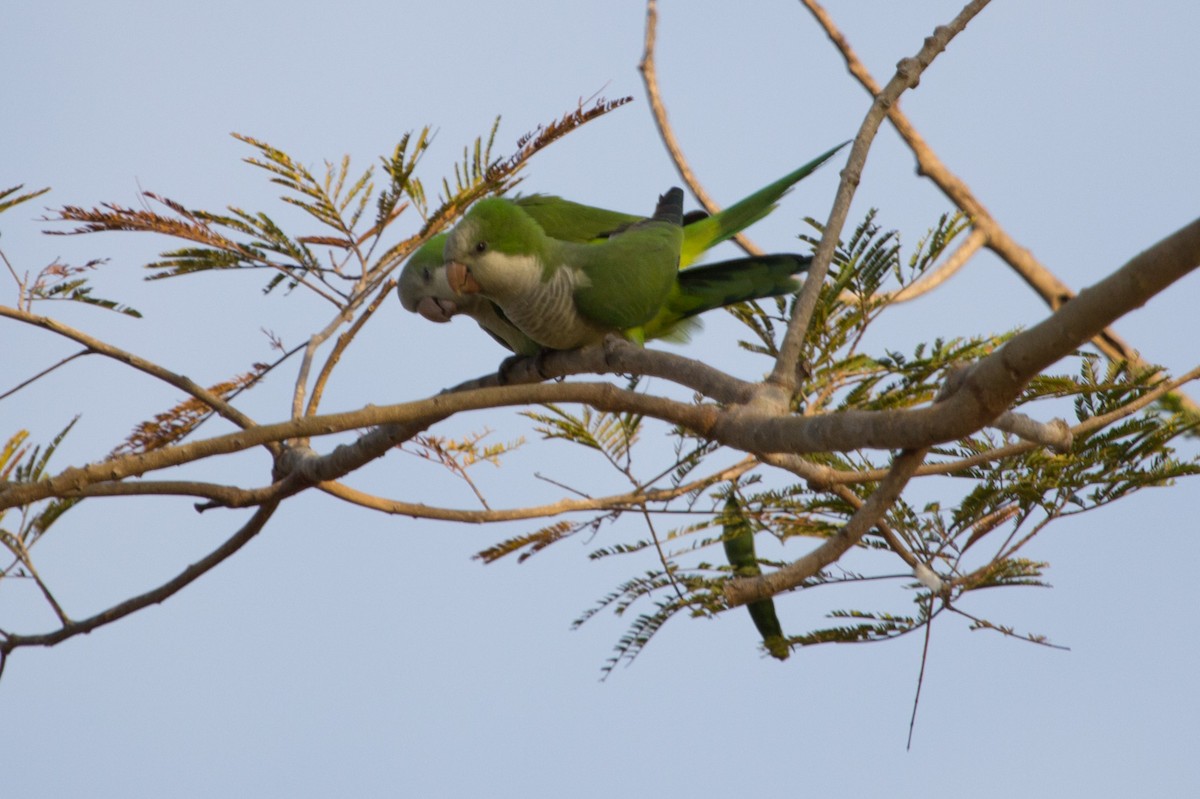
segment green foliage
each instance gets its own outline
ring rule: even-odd
[[[507,192],[521,181],[519,174],[531,156],[570,131],[628,102],[631,97],[613,101],[599,100],[589,108],[580,107],[520,138],[515,152],[505,158],[491,155],[499,122],[464,151],[463,163],[455,165],[454,185],[444,179],[440,206],[430,213],[425,190],[413,173],[431,141],[430,128],[404,135],[382,163],[382,177],[373,166],[355,173],[348,155],[335,162],[326,161],[320,173],[312,171],[283,150],[248,135],[233,134],[256,152],[244,162],[269,174],[269,181],[283,188],[281,203],[301,210],[315,228],[300,235],[289,234],[272,214],[229,206],[223,213],[197,209],[151,191],[142,195],[162,210],[136,209],[109,202],[93,209],[65,205],[50,221],[74,223],[77,227],[56,234],[80,234],[105,231],[135,231],[161,234],[188,244],[163,252],[159,259],[148,264],[150,281],[204,272],[266,270],[273,273],[262,290],[269,292],[283,284],[289,291],[302,285],[341,308],[354,307],[378,289],[404,259],[482,196]],[[419,231],[395,242],[394,225],[411,205],[423,218]]]
[[[39,502],[16,508],[19,514],[16,527],[3,524],[11,509],[0,509],[0,542],[13,558],[0,571],[0,577],[34,577],[36,573],[29,558],[29,550],[63,514],[80,502],[78,498],[65,497]],[[0,487],[9,482],[24,483],[44,479],[50,459],[78,420],[76,416],[45,446],[30,446],[28,442],[29,431],[21,430],[11,436],[0,450]]]
[[[1058,454],[988,429],[932,449],[923,467],[937,496],[920,504],[904,497],[841,559],[793,589],[794,594],[869,582],[895,582],[903,593],[905,610],[829,609],[831,623],[785,635],[780,617],[795,629],[790,596],[755,600],[746,606],[768,654],[783,661],[796,646],[884,641],[925,628],[946,611],[968,618],[972,626],[1043,644],[1045,639],[969,613],[972,592],[987,588],[1044,587],[1047,565],[1023,552],[1053,522],[1198,473],[1200,464],[1176,458],[1172,442],[1198,428],[1176,402],[1142,403],[1164,380],[1155,370],[1142,373],[1078,352],[1073,372],[1038,376],[1022,393],[1013,408],[1045,421],[1059,408],[1072,407],[1078,425],[1069,452]],[[524,413],[540,436],[593,450],[630,489],[623,500],[580,516],[539,526],[485,548],[475,556],[487,564],[515,555],[519,562],[581,532],[590,539],[590,559],[652,558],[575,620],[577,627],[604,610],[633,618],[603,672],[634,660],[666,623],[679,615],[707,619],[732,610],[726,598],[731,581],[765,576],[842,531],[886,474],[888,459],[876,452],[816,453],[790,460],[794,481],[749,465],[709,467],[722,447],[682,429],[663,427],[636,414],[549,405]],[[349,324],[313,387],[307,411],[313,413],[325,378],[346,345],[391,289],[391,273],[415,249],[455,220],[476,199],[516,188],[527,159],[565,133],[625,103],[627,99],[577,109],[521,138],[509,157],[493,155],[499,121],[465,148],[432,204],[416,171],[432,140],[428,127],[404,136],[378,165],[355,171],[348,156],[313,170],[282,150],[250,136],[236,135],[253,153],[243,160],[279,188],[287,216],[231,206],[219,212],[196,209],[156,193],[143,194],[154,207],[63,207],[51,221],[76,224],[67,234],[122,230],[166,235],[174,245],[148,266],[150,281],[206,272],[268,271],[263,291],[308,289],[337,307],[337,322]],[[792,407],[804,415],[908,408],[932,402],[952,372],[1005,346],[1012,332],[870,349],[866,334],[904,289],[941,264],[968,221],[960,214],[942,215],[905,258],[900,234],[882,229],[873,210],[838,247],[812,319],[804,352],[805,379]],[[519,443],[484,446],[481,435],[455,439],[422,434],[404,449],[454,472],[488,505],[466,470],[476,463],[495,461]],[[53,263],[32,280],[14,274],[26,309],[35,300],[73,300],[137,317],[135,309],[93,297],[81,274],[101,264],[96,260],[78,268]],[[179,442],[213,412],[207,404],[191,398],[136,429],[112,456],[142,453]],[[76,501],[68,497],[21,509],[20,524],[0,531],[14,561],[3,574],[36,577],[27,549]],[[729,309],[747,329],[743,350],[772,358],[778,354],[789,300],[776,297],[774,305],[747,303]],[[0,481],[38,481],[70,424],[49,445],[30,450],[22,431],[0,451]],[[646,469],[637,458],[639,442],[663,435],[672,440],[673,459]],[[208,389],[224,402],[255,383],[271,368],[257,363],[253,370]],[[0,212],[42,195],[16,187],[0,192]],[[419,217],[404,235],[396,229],[410,207]],[[632,511],[640,526],[634,534],[615,524]],[[818,236],[804,233],[799,239],[815,247]]]
[[[1054,409],[1072,402],[1079,423],[1121,411],[1125,415],[1076,436],[1069,453],[1054,453],[989,429],[932,450],[926,468],[949,476],[941,499],[918,507],[901,498],[847,557],[794,590],[801,592],[866,581],[898,581],[917,613],[834,607],[828,615],[839,623],[784,636],[776,610],[786,619],[790,603],[783,597],[748,607],[770,654],[781,659],[794,646],[885,641],[923,628],[946,610],[970,619],[972,629],[988,629],[1035,643],[1047,644],[1043,635],[1015,633],[1009,626],[964,612],[973,591],[989,588],[1042,587],[1047,564],[1022,556],[1021,551],[1055,520],[1101,507],[1141,489],[1165,485],[1200,471],[1200,464],[1175,459],[1171,441],[1195,428],[1188,418],[1161,405],[1131,413],[1128,406],[1160,384],[1153,371],[1131,376],[1123,363],[1104,367],[1096,355],[1077,354],[1077,373],[1043,375],[1026,387],[1015,407],[1046,420]],[[766,485],[754,474],[736,491],[728,484],[678,494],[648,507],[659,514],[699,513],[701,517],[665,530],[608,541],[591,551],[591,558],[655,556],[658,566],[622,583],[576,620],[576,627],[606,609],[622,616],[645,601],[650,606],[634,618],[603,671],[634,659],[676,614],[707,618],[727,611],[723,589],[727,579],[751,577],[781,565],[758,556],[754,539],[767,534],[788,550],[836,535],[873,491],[889,464],[876,453],[861,452],[808,454],[802,459],[813,468],[831,470],[834,481]],[[941,261],[967,222],[960,214],[942,216],[906,259],[897,233],[880,230],[873,210],[838,249],[811,326],[806,355],[809,375],[795,406],[807,413],[906,408],[931,402],[952,370],[986,356],[1004,344],[1014,333],[935,341],[875,353],[863,349],[864,332],[895,301],[896,289],[910,285]],[[710,443],[674,428],[676,463],[648,479],[636,477],[636,443],[653,429],[643,420],[583,409],[576,413],[554,405],[545,413],[529,413],[542,435],[600,451],[612,466],[641,487],[679,488],[715,451]],[[561,523],[489,550],[489,561],[521,549],[523,558],[582,530],[596,534],[620,512],[608,511],[581,522]],[[778,349],[779,319],[753,307],[732,309],[752,334],[744,349],[771,357]],[[898,545],[933,577],[929,582],[913,580],[913,569],[894,557]],[[713,565],[710,547],[719,543],[731,565]]]
[[[25,187],[23,183],[0,191],[0,214],[16,206],[45,194],[51,190],[48,187],[23,194],[15,194]]]
[[[73,266],[56,261],[49,264],[31,278],[28,274],[19,275],[1,251],[0,256],[18,285],[18,308],[29,311],[34,301],[61,300],[77,302],[114,311],[140,319],[141,315],[137,310],[116,301],[91,296],[92,289],[81,275],[97,268],[106,261],[96,258],[81,266]],[[24,185],[20,185],[0,191],[0,213],[47,193],[51,190],[47,188],[21,194],[16,194]]]
[[[600,412],[584,406],[577,416],[555,405],[544,405],[550,413],[526,412],[521,413],[535,422],[535,429],[546,439],[560,439],[570,441],[601,452],[610,462],[622,468],[628,465],[632,446],[637,440],[643,417],[635,414],[619,414]]]
[[[76,302],[113,311],[136,318],[141,318],[142,314],[138,310],[117,301],[99,298],[91,295],[92,287],[87,285],[87,278],[79,277],[81,273],[95,269],[105,261],[93,260],[81,266],[72,266],[55,262],[44,268],[32,283],[26,287],[26,301],[29,305],[34,302],[55,300]]]

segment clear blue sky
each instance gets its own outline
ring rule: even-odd
[[[686,793],[889,796],[968,792],[975,797],[1193,795],[1199,790],[1197,648],[1190,620],[1199,547],[1194,483],[1151,492],[1052,528],[1026,554],[1052,562],[1049,590],[988,592],[973,609],[1071,647],[1067,653],[1007,641],[951,621],[935,630],[913,750],[904,748],[922,641],[798,651],[785,665],[762,657],[747,618],[673,622],[634,665],[601,684],[599,669],[626,623],[606,615],[573,633],[569,622],[631,572],[630,562],[590,564],[587,547],[568,542],[525,563],[483,567],[469,555],[522,527],[461,527],[373,515],[318,496],[300,498],[243,552],[167,603],[49,651],[18,651],[0,682],[0,795],[16,797],[249,796],[672,796]],[[288,216],[230,131],[262,137],[315,167],[349,152],[365,168],[405,133],[430,123],[438,134],[421,173],[432,188],[469,141],[502,113],[499,149],[596,92],[638,100],[537,156],[523,188],[636,211],[677,178],[651,124],[638,73],[645,8],[633,0],[599,3],[222,2],[8,4],[0,30],[0,185],[53,186],[52,195],[0,218],[0,247],[17,267],[35,271],[50,260],[112,259],[93,280],[98,296],[115,296],[147,312],[140,322],[86,308],[49,308],[71,323],[210,384],[271,355],[260,327],[295,343],[328,313],[305,295],[261,297],[259,281],[212,277],[144,284],[140,268],[163,243],[132,234],[63,239],[40,236],[42,206],[135,201],[142,188],[206,209],[232,204]],[[1195,216],[1198,178],[1195,34],[1200,8],[1173,1],[1126,7],[1009,1],[983,11],[902,103],[916,126],[1005,226],[1072,287],[1087,286]],[[665,2],[661,6],[659,70],[672,121],[697,173],[718,201],[737,199],[855,132],[869,102],[799,3]],[[68,609],[80,616],[161,581],[226,537],[244,512],[193,513],[184,500],[92,501],[66,516],[34,553]],[[392,303],[347,362],[324,407],[328,411],[414,399],[493,368],[502,354],[465,321],[436,329]],[[114,364],[78,363],[0,406],[0,437],[26,425],[42,441],[83,412],[58,464],[98,459],[136,423],[180,399],[149,379],[130,382]],[[1045,307],[995,260],[982,257],[944,290],[898,311],[887,330],[901,350],[934,337],[993,332],[1043,319]],[[947,205],[886,128],[871,155],[852,221],[872,207],[912,245]],[[959,5],[831,3],[830,10],[880,81]],[[1116,326],[1149,360],[1186,371],[1199,354],[1195,274]],[[395,452],[360,477],[364,489],[451,506],[471,506],[466,488]],[[559,496],[531,473],[565,468],[571,448],[536,445],[509,469],[479,473],[496,502]],[[830,168],[804,184],[752,236],[770,250],[792,248],[803,215],[825,216],[837,173]],[[0,388],[72,350],[45,335],[9,324],[0,328]],[[0,585],[0,627],[33,632],[50,623],[31,588]],[[733,326],[715,318],[689,351],[749,378],[760,365],[736,361]],[[784,627],[796,633],[839,600],[813,592],[779,600]],[[246,397],[246,410],[264,421],[284,417],[290,377],[277,379]],[[268,464],[258,453],[207,468],[217,480],[261,482]],[[443,433],[519,428],[508,415],[465,417]],[[16,297],[0,278],[0,303]]]

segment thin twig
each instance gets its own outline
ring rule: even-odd
[[[929,654],[929,647],[931,639],[932,623],[934,616],[933,609],[934,597],[931,593],[927,598],[928,606],[928,615],[925,625],[925,630],[919,671],[910,720],[906,750],[911,750],[911,748],[920,696]]]
[[[333,349],[327,358],[314,384],[305,415],[312,416],[317,412],[324,388],[333,370],[345,349],[358,333],[366,322],[374,313],[395,286],[395,279],[388,279],[363,313],[359,315],[349,329],[340,335]]]
[[[323,483],[318,486],[322,491],[358,505],[391,514],[477,524],[481,523],[551,517],[574,512],[605,510],[627,510],[639,505],[664,502],[704,489],[712,485],[734,479],[754,469],[760,461],[748,456],[732,466],[697,480],[672,488],[647,491],[643,490],[597,498],[567,499],[544,505],[521,508],[481,511],[442,508],[373,496],[336,482]]]
[[[973,229],[965,240],[939,266],[923,275],[920,279],[901,289],[876,299],[886,299],[892,303],[901,303],[913,300],[929,292],[943,284],[961,269],[968,261],[986,243],[986,238],[980,230]]]
[[[0,305],[0,315],[44,329],[82,344],[90,351],[123,363],[178,388],[207,405],[237,426],[243,428],[253,427],[256,422],[207,389],[184,377],[131,353],[96,339],[53,319]]]
[[[642,75],[654,120],[664,144],[681,178],[709,214],[719,213],[722,209],[708,194],[696,177],[684,155],[668,120],[665,106],[662,100],[656,73],[654,55],[656,37],[657,15],[656,0],[647,0],[646,25],[643,56],[638,68]],[[731,239],[750,255],[763,255],[764,251],[756,245],[743,233],[739,232]]]
[[[3,393],[0,393],[0,400],[3,400],[25,388],[51,372],[65,365],[71,361],[81,356],[91,354],[92,350],[88,349],[84,349],[69,356],[50,366],[18,384],[11,389]]]
[[[276,503],[259,508],[246,523],[231,537],[207,555],[187,567],[173,578],[151,590],[121,602],[87,618],[65,624],[59,629],[50,633],[26,635],[10,634],[0,639],[0,656],[5,657],[18,647],[41,646],[52,646],[80,634],[85,634],[154,604],[160,604],[231,556],[261,531],[276,509]]]
[[[908,549],[887,521],[881,517],[875,526],[876,530],[894,552],[914,571],[918,568],[920,562]],[[865,503],[859,496],[843,485],[830,487],[832,492],[857,510],[861,509]]]
[[[16,535],[5,534],[5,545],[21,564],[32,578],[46,601],[52,609],[62,625],[70,624],[71,620],[41,577],[33,563],[25,543]]]

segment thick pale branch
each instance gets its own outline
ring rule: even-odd
[[[513,362],[505,370],[502,381],[499,373],[467,381],[447,390],[453,392],[504,385],[519,385],[543,382],[547,380],[583,374],[632,374],[664,378],[723,404],[748,403],[754,396],[756,384],[741,380],[699,361],[665,351],[644,349],[619,336],[609,336],[602,345],[569,351],[549,351],[539,359],[530,358]]]
[[[1047,423],[1041,423],[1026,415],[1010,411],[1003,414],[992,423],[993,427],[1028,441],[1054,450],[1061,453],[1070,451],[1072,444],[1072,438],[1069,426],[1062,419],[1054,419]]]
[[[793,454],[771,453],[762,455],[763,462],[785,469],[807,481],[816,490],[825,490],[840,484],[876,482],[887,476],[887,469],[840,470],[816,463]],[[1075,440],[1102,429],[1145,408],[1190,382],[1200,379],[1200,366],[1177,378],[1163,383],[1134,400],[1107,414],[1089,418],[1069,428],[1065,434]],[[1045,445],[1040,442],[1026,441],[988,450],[967,458],[944,462],[924,464],[916,472],[915,477],[958,474],[965,470],[1007,458],[1018,456]]]
[[[1141,253],[1109,277],[1085,290],[1042,322],[1019,335],[971,368],[954,392],[935,406],[909,410],[880,412],[846,411],[800,421],[791,417],[771,417],[735,409],[720,416],[709,435],[725,444],[753,453],[782,452],[844,451],[853,448],[914,449],[961,438],[992,422],[1005,412],[1031,378],[1073,351],[1106,325],[1139,306],[1200,265],[1200,219]],[[858,442],[852,447],[845,446],[851,438]]]
[[[967,436],[1002,415],[1032,377],[1070,353],[1104,326],[1137,307],[1200,264],[1200,223],[1199,219],[1140,254],[1108,278],[1084,291],[1041,323],[1014,337],[1001,349],[974,365],[947,399],[932,407],[886,411],[848,411],[812,417],[764,413],[750,405],[725,410],[711,405],[693,405],[620,389],[606,383],[571,383],[491,387],[444,394],[424,400],[325,416],[307,417],[76,468],[35,484],[11,485],[0,491],[0,508],[24,504],[68,492],[96,482],[121,479],[215,455],[227,454],[279,440],[330,434],[382,424],[352,444],[340,446],[327,456],[304,458],[281,470],[296,487],[334,480],[386,452],[389,447],[450,415],[471,410],[535,403],[580,402],[602,410],[637,413],[678,425],[702,436],[750,453],[836,451],[866,448],[915,449]],[[646,350],[640,357],[651,359],[664,354]]]

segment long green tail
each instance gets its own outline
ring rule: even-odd
[[[734,497],[730,495],[725,504],[724,545],[725,553],[737,577],[757,576],[761,574],[755,550],[753,530],[749,522],[742,513]],[[747,608],[754,624],[763,639],[764,645],[771,656],[782,661],[789,657],[790,650],[777,617],[773,600],[767,599],[747,604]]]
[[[680,260],[682,268],[694,262],[706,250],[730,238],[766,216],[776,207],[779,200],[799,181],[813,172],[847,143],[843,143],[821,155],[787,175],[713,215],[686,225],[684,229],[684,242]]]
[[[736,259],[693,267],[679,272],[676,283],[657,315],[643,326],[645,339],[686,340],[698,322],[690,318],[707,311],[737,303],[794,293],[801,287],[796,275],[807,269],[812,258],[793,254],[777,254]]]

